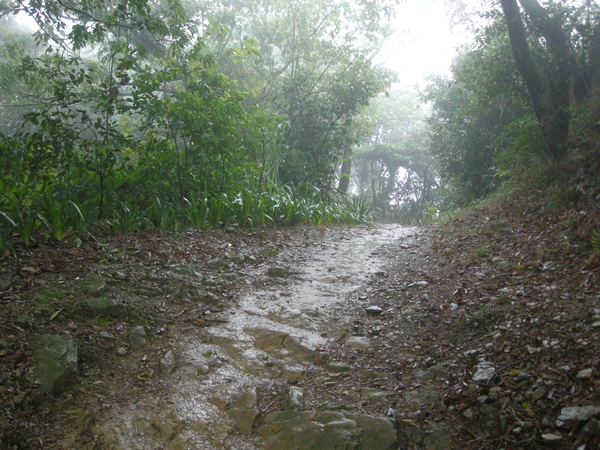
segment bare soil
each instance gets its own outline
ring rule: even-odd
[[[90,237],[81,246],[39,238],[35,246],[0,258],[0,410],[0,448],[136,448],[153,443],[154,448],[260,448],[265,441],[256,429],[267,413],[283,409],[290,385],[304,390],[303,410],[349,410],[396,419],[399,448],[568,448],[592,449],[600,447],[600,429],[597,418],[556,423],[564,407],[600,406],[600,294],[598,287],[600,256],[591,248],[592,230],[600,230],[600,212],[593,206],[568,209],[523,199],[493,203],[447,223],[404,233],[371,249],[361,274],[343,267],[344,244],[382,233],[376,229],[301,227],[283,230],[152,233]],[[32,380],[31,337],[40,334],[59,334],[79,341],[79,382],[59,394],[45,393]],[[261,351],[251,354],[247,330],[235,327],[241,314],[253,316],[259,319],[272,313],[271,320],[306,331],[306,345],[318,361],[298,361],[299,371],[281,362],[283,356]],[[257,391],[255,428],[249,434],[213,418],[225,413],[248,386]],[[81,308],[80,300],[92,296],[118,299],[128,306],[122,315],[101,317]],[[304,286],[316,286],[321,303],[311,311],[292,303]],[[137,348],[128,341],[127,332],[137,324],[148,331],[148,344]],[[321,256],[333,249],[319,276],[307,273]],[[160,363],[169,349],[176,355],[176,369],[162,367]],[[289,274],[284,279],[266,275],[268,269],[283,266]],[[220,257],[227,265],[219,269],[206,269],[206,262]],[[330,288],[319,285],[327,276],[335,277]],[[482,361],[494,369],[481,378]],[[120,443],[119,434],[130,436]]]

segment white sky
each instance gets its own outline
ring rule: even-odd
[[[468,36],[458,30],[451,30],[449,17],[444,6],[444,0],[404,0],[396,8],[396,21],[399,29],[384,47],[380,58],[384,65],[398,72],[401,83],[405,85],[412,85],[422,80],[431,73],[447,74],[457,46],[467,41]]]

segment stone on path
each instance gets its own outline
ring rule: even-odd
[[[228,265],[224,259],[220,258],[214,258],[214,259],[207,261],[205,265],[206,265],[207,269],[212,270],[218,270],[223,268],[228,267]]]
[[[33,358],[35,365],[33,372],[34,377],[44,390],[53,393],[57,393],[68,387],[76,380],[78,371],[78,347],[75,340],[57,335],[39,335],[32,338],[33,352]]]
[[[486,383],[495,375],[496,369],[491,362],[487,361],[483,361],[475,366],[476,371],[473,377],[473,381],[477,383]]]
[[[173,353],[170,349],[161,360],[159,363],[159,371],[163,374],[170,374],[175,368],[175,363],[176,365],[175,358]]]
[[[85,299],[80,302],[80,306],[87,310],[91,312],[99,315],[112,317],[116,316],[120,316],[126,311],[126,307],[124,303],[120,301],[115,299],[101,298],[92,298],[88,299]]]
[[[406,422],[400,421],[400,433],[403,444],[403,448],[423,448],[431,450],[446,450],[452,448],[452,435],[449,429],[443,423],[429,423],[424,430],[408,421]]]
[[[295,386],[291,386],[288,391],[287,396],[284,401],[284,406],[286,410],[295,410],[299,409],[303,406],[303,402],[304,390],[301,388]]]
[[[255,347],[275,355],[282,357],[288,357],[303,361],[313,362],[315,358],[315,349],[308,345],[302,342],[302,337],[277,330],[273,330],[262,328],[255,329],[246,329],[246,331],[253,335]]]
[[[441,366],[434,366],[424,371],[418,372],[415,374],[415,378],[421,383],[432,381],[436,381],[446,377],[448,374],[448,370]]]
[[[378,315],[382,314],[383,310],[381,307],[377,306],[370,306],[366,308],[366,312],[369,314],[374,315]]]
[[[251,434],[253,426],[255,419],[260,412],[256,409],[252,408],[248,409],[239,409],[235,408],[227,411],[227,414],[233,419],[240,430],[244,434]]]
[[[288,272],[285,268],[281,267],[272,267],[268,269],[267,274],[268,276],[276,278],[287,278],[288,276]]]
[[[143,326],[139,325],[134,327],[130,330],[129,339],[132,345],[136,347],[140,347],[146,345],[147,341],[147,335],[145,330]]]
[[[589,405],[585,406],[573,406],[563,407],[560,412],[560,414],[556,421],[556,425],[559,427],[569,427],[576,421],[585,422],[591,418],[600,417],[600,406]]]
[[[255,388],[251,388],[241,394],[233,404],[234,408],[241,409],[251,409],[256,407],[257,403],[257,394]]]
[[[353,337],[349,337],[346,341],[346,343],[350,348],[357,349],[362,349],[366,348],[370,346],[370,339],[366,337],[358,336],[351,336]]]
[[[282,411],[270,413],[266,416],[259,430],[261,434],[265,439],[264,450],[273,450],[289,449],[302,450],[315,450],[341,448],[354,448],[367,450],[389,450],[397,448],[398,444],[394,424],[390,419],[362,414],[353,414],[344,412],[322,411],[318,412],[302,411]]]

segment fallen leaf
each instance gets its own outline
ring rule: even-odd
[[[196,324],[200,326],[201,326],[205,327],[209,325],[208,324],[204,319],[198,318],[193,318],[192,321]]]
[[[50,316],[49,321],[51,321],[55,318],[56,318],[59,313],[63,311],[62,310],[65,308],[61,308],[61,309],[55,312]]]

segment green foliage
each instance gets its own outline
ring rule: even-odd
[[[592,247],[594,251],[597,255],[600,255],[600,235],[597,230],[592,230],[592,234],[591,239]]]
[[[30,246],[34,235],[41,226],[41,222],[38,216],[32,208],[27,206],[14,209],[12,218],[6,213],[0,210],[0,215],[17,231],[23,243],[26,247]]]
[[[19,114],[2,113],[6,126],[0,127],[0,212],[0,234],[5,241],[14,230],[28,246],[34,234],[44,226],[56,241],[72,238],[78,243],[89,230],[136,231],[152,227],[169,230],[237,225],[245,227],[368,220],[367,206],[331,191],[340,154],[361,138],[355,119],[366,102],[389,83],[389,75],[371,66],[367,48],[386,33],[376,20],[384,11],[367,1],[359,11],[346,0],[336,1],[335,7],[327,2],[299,2],[290,10],[288,2],[255,0],[249,5],[216,1],[199,22],[192,20],[194,4],[177,1],[120,0],[115,3],[102,0],[73,3],[51,0],[18,4],[21,9],[35,19],[41,30],[36,35],[38,46],[0,21],[0,33],[8,37],[0,50],[0,82],[2,102],[15,106]],[[278,14],[246,14],[254,8]],[[231,38],[242,27],[245,34]]]
[[[493,16],[488,25],[479,31],[476,47],[464,50],[454,61],[451,78],[432,78],[424,94],[424,99],[432,103],[432,112],[428,120],[428,130],[432,151],[436,156],[440,172],[448,194],[446,208],[465,206],[492,193],[498,186],[497,173],[505,177],[522,172],[524,165],[540,146],[539,132],[535,128],[532,111],[526,101],[526,91],[519,78],[512,56],[509,42],[501,22],[497,16]],[[526,155],[522,148],[530,149]]]

